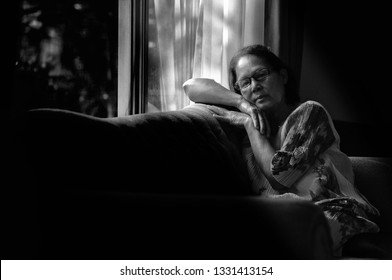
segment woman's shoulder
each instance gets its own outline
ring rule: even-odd
[[[291,113],[286,120],[287,125],[290,127],[296,123],[297,125],[300,124],[305,125],[303,124],[310,123],[325,122],[329,123],[330,116],[329,114],[323,105],[316,101],[309,100],[299,104]]]
[[[308,100],[299,104],[292,113],[292,114],[298,112],[298,111],[304,113],[304,112],[315,111],[323,111],[327,113],[327,111],[324,106],[320,103],[316,101],[312,100]]]
[[[333,125],[331,125],[331,118],[326,110],[323,105],[316,101],[310,100],[304,102],[297,106],[295,110],[288,116],[283,127],[282,132],[283,137],[289,136],[295,138],[303,139],[315,137],[315,135],[318,135],[325,140],[330,144],[337,139],[334,132]]]

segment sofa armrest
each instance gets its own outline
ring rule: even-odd
[[[369,201],[373,205],[379,210],[381,216],[371,217],[380,227],[381,232],[386,232],[392,234],[392,202],[392,158],[370,157],[350,157],[353,166],[355,178],[355,185],[360,191]]]

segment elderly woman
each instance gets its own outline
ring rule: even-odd
[[[342,246],[351,236],[363,232],[375,232],[379,230],[378,226],[367,218],[369,214],[378,215],[378,212],[355,187],[353,171],[350,160],[339,148],[339,138],[329,114],[322,105],[314,101],[300,102],[299,95],[295,89],[287,68],[281,60],[266,47],[261,45],[253,45],[241,49],[231,60],[229,72],[230,90],[209,79],[197,78],[186,81],[183,87],[185,92],[192,101],[225,106],[208,106],[216,118],[227,121],[234,125],[246,128],[247,136],[243,143],[243,155],[248,167],[248,171],[254,187],[259,190],[262,196],[272,198],[306,199],[320,206],[329,222],[336,256],[341,254]],[[227,106],[234,109],[228,111]]]

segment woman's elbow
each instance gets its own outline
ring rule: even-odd
[[[288,182],[280,180],[280,178],[273,175],[272,175],[269,180],[269,182],[272,188],[278,191],[281,191],[289,189],[291,186],[292,185]]]
[[[182,87],[185,93],[186,94],[188,95],[191,90],[191,89],[194,85],[194,79],[192,78],[190,79],[189,79],[183,83]]]
[[[197,80],[194,78],[190,78],[192,79],[187,80],[182,86],[184,92],[188,97],[191,101],[196,102],[198,101],[197,98],[198,97],[197,92]]]

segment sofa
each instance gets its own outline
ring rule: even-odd
[[[201,104],[194,104],[181,110],[102,119],[65,110],[44,108],[31,110],[13,119],[5,146],[6,174],[9,180],[2,194],[6,229],[2,249],[5,258],[20,259],[335,259],[328,223],[319,207],[309,202],[279,199],[271,200],[263,198],[252,190],[246,168],[241,156],[240,143],[245,131],[220,122],[212,116],[207,107]],[[386,150],[376,151],[369,149],[371,137],[366,138],[365,132],[347,123],[336,121],[336,127],[342,138],[342,150],[350,156],[356,177],[356,186],[380,212],[381,216],[369,217],[381,227],[379,233],[361,233],[354,236],[344,245],[342,259],[392,259],[392,172],[391,157]]]

